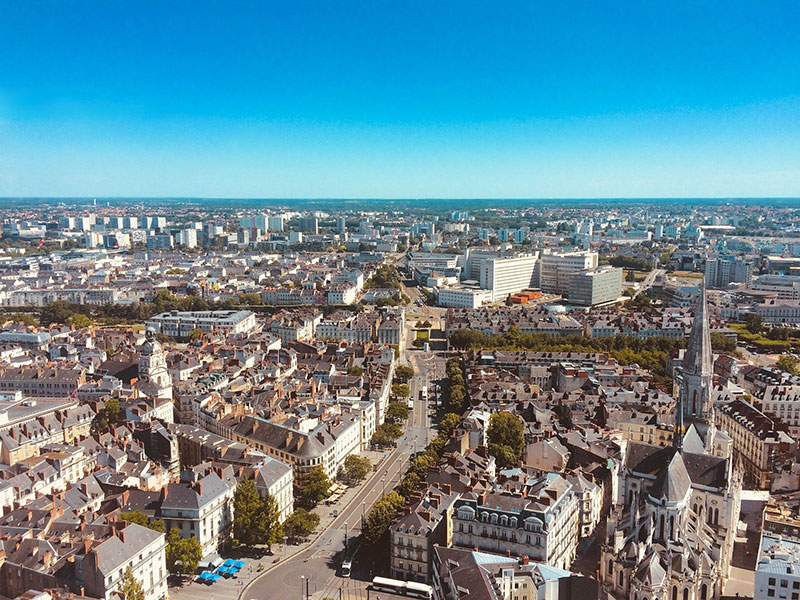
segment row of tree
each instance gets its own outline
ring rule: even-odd
[[[580,335],[555,337],[545,334],[532,334],[522,333],[517,326],[511,326],[508,331],[497,335],[493,335],[470,329],[459,329],[450,334],[450,344],[456,349],[513,349],[535,351],[564,352],[608,352],[619,362],[626,365],[637,363],[658,377],[665,378],[666,360],[667,355],[676,349],[685,347],[685,339],[666,337],[641,338],[625,335],[594,337]]]
[[[453,413],[449,413],[444,416],[438,427],[438,434],[429,445],[425,451],[412,460],[403,478],[393,491],[385,495],[373,506],[365,520],[362,535],[364,541],[374,549],[382,548],[388,541],[388,534],[389,528],[398,511],[408,500],[424,481],[429,467],[436,465],[441,457],[448,439],[460,421],[460,415]]]
[[[446,367],[446,372],[447,382],[446,387],[447,409],[449,413],[462,414],[468,401],[463,369],[463,360],[459,357],[452,357],[447,360]]]

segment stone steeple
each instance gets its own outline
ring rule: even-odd
[[[711,395],[713,379],[713,361],[711,345],[707,300],[705,287],[701,285],[699,296],[697,303],[692,331],[684,357],[682,369],[682,379],[680,389],[680,397],[678,405],[683,417],[687,422],[707,425],[713,423],[713,404]]]

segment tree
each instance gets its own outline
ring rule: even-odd
[[[178,575],[190,575],[195,573],[202,558],[202,547],[194,535],[189,538],[181,538],[178,528],[171,528],[167,536],[167,547],[165,553],[167,567],[169,572]]]
[[[316,513],[310,512],[302,508],[297,508],[286,520],[283,525],[285,534],[290,540],[295,541],[301,540],[305,538],[315,530],[319,523],[320,518]]]
[[[787,355],[783,355],[778,358],[776,363],[776,367],[781,370],[790,373],[794,375],[798,375],[798,359]]]
[[[233,535],[235,542],[248,546],[253,546],[259,543],[259,520],[261,515],[262,501],[256,489],[252,479],[242,478],[237,485],[234,496],[234,512]]]
[[[395,378],[401,383],[407,383],[410,379],[414,377],[415,373],[414,369],[412,367],[404,365],[399,365],[395,370]]]
[[[748,331],[753,334],[759,334],[763,329],[763,318],[759,315],[755,313],[751,313],[746,315],[745,320],[745,324]]]
[[[636,276],[634,272],[635,271],[630,270],[626,272],[625,279],[626,282],[635,282],[636,280]]]
[[[365,520],[362,536],[368,545],[376,546],[387,539],[389,527],[394,519],[398,510],[405,502],[404,498],[398,493],[393,491],[383,497],[375,504]]]
[[[494,456],[499,466],[508,466],[517,462],[521,457],[525,444],[523,423],[515,414],[504,412],[491,414],[487,435],[489,443],[489,452]]]
[[[165,526],[163,520],[152,520],[144,513],[140,511],[134,511],[130,512],[123,512],[121,515],[122,519],[128,522],[137,524],[154,530],[163,533],[165,532]]]
[[[142,586],[136,579],[130,566],[128,566],[125,571],[119,585],[119,589],[124,596],[125,600],[144,600],[145,596]]]
[[[347,368],[347,375],[352,376],[356,376],[360,377],[364,374],[364,370],[363,367],[357,365],[353,365]]]
[[[358,482],[366,478],[370,471],[372,466],[368,458],[353,454],[349,454],[344,461],[344,471],[346,476],[349,480]]]
[[[385,417],[389,422],[396,423],[403,422],[409,418],[409,410],[407,405],[403,402],[391,402],[387,409]]]
[[[313,506],[329,496],[330,481],[328,477],[321,466],[317,466],[308,471],[303,480],[301,488],[301,501],[308,506]]]
[[[112,428],[118,423],[120,410],[119,401],[115,398],[109,398],[105,403],[104,407],[99,409],[92,423],[92,428],[95,432],[102,433],[107,431]]]
[[[439,434],[449,438],[453,430],[459,425],[461,418],[457,413],[447,413],[440,422],[438,427],[439,431]]]
[[[189,332],[188,337],[189,341],[194,341],[198,340],[202,337],[204,333],[202,329],[196,328],[194,329],[193,329]]]
[[[736,341],[719,332],[711,332],[711,339],[712,349],[717,351],[732,352],[736,349]]]
[[[283,535],[283,528],[280,522],[280,511],[276,500],[271,494],[266,493],[261,502],[259,518],[259,533],[261,538],[260,542],[267,545],[268,552],[271,553],[271,547],[281,539]]]
[[[404,383],[398,384],[396,383],[391,385],[391,395],[395,397],[406,398],[410,397],[410,389],[408,385]]]
[[[29,327],[39,327],[39,321],[34,315],[26,313],[11,313],[4,316],[2,321],[7,322],[9,321],[14,322],[21,323]]]
[[[389,422],[385,422],[376,428],[375,432],[372,437],[371,442],[378,445],[384,446],[389,444],[402,435],[402,430],[398,424]]]

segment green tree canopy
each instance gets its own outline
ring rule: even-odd
[[[491,414],[487,435],[489,443],[489,452],[494,456],[499,466],[508,466],[517,462],[520,458],[523,452],[525,444],[523,423],[515,414],[504,412]]]
[[[134,511],[130,512],[125,512],[121,513],[122,519],[128,522],[135,523],[142,526],[147,527],[156,531],[163,533],[165,532],[165,526],[163,521],[150,519],[146,514],[140,511]]]
[[[125,600],[144,600],[145,596],[142,585],[136,579],[130,566],[127,566],[119,585],[119,589],[125,597]]]
[[[167,536],[167,546],[165,555],[168,571],[173,574],[180,575],[191,575],[195,573],[202,558],[202,547],[194,535],[189,538],[181,538],[178,528],[171,528]]]
[[[401,423],[408,419],[409,415],[409,410],[407,404],[404,402],[391,402],[388,406],[385,417],[387,420],[393,423]]]
[[[303,478],[301,486],[301,501],[307,506],[313,506],[329,496],[330,480],[321,466],[317,466],[308,471]]]
[[[368,458],[354,454],[350,454],[345,458],[344,465],[344,472],[347,478],[352,481],[357,482],[364,480],[371,471],[372,466]]]
[[[776,367],[781,370],[785,371],[794,375],[798,374],[798,359],[791,356],[785,355],[781,355],[778,359],[776,363]]]
[[[286,536],[294,542],[304,539],[311,534],[315,530],[319,523],[320,519],[316,513],[310,512],[302,508],[298,508],[288,517],[284,523],[284,531]]]
[[[414,369],[412,367],[404,365],[399,365],[395,370],[395,378],[401,383],[407,383],[410,379],[414,377],[415,373]]]
[[[356,365],[352,365],[347,368],[347,375],[354,376],[361,376],[365,373],[363,367]]]
[[[234,496],[234,511],[233,536],[236,542],[248,546],[254,546],[260,542],[259,521],[261,517],[262,501],[255,487],[253,480],[248,478],[241,478],[237,486]]]

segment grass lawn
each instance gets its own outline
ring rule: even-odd
[[[668,274],[675,278],[681,279],[698,280],[703,278],[705,274],[698,272],[678,271],[674,271]]]
[[[416,339],[419,339],[424,341],[428,341],[430,336],[429,335],[429,331],[427,330],[417,330],[416,333]]]

